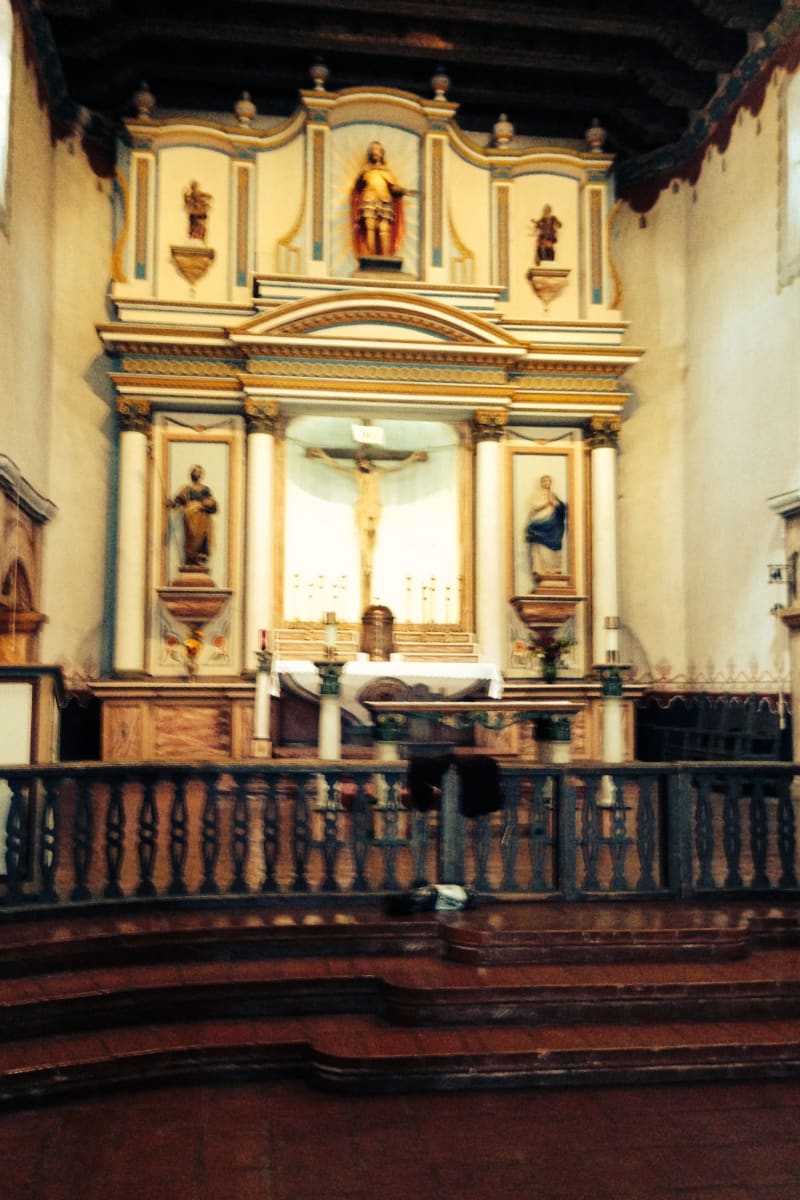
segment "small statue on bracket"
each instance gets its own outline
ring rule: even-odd
[[[213,196],[208,193],[201,191],[198,182],[193,180],[184,193],[184,206],[189,217],[188,232],[189,238],[206,242],[208,219]]]
[[[537,266],[541,263],[554,261],[556,256],[555,247],[558,240],[558,230],[562,227],[562,223],[553,212],[550,205],[545,205],[541,217],[537,220],[532,221],[537,236],[535,261]]]

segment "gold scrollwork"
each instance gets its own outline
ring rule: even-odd
[[[244,401],[244,415],[247,434],[263,433],[275,434],[280,414],[279,404],[273,402],[259,401],[248,399]]]
[[[587,439],[587,443],[590,449],[607,448],[617,449],[622,423],[621,417],[616,415],[591,416],[589,424],[589,435]]]
[[[118,398],[117,410],[121,432],[136,432],[149,434],[151,427],[151,404],[149,400],[122,396]]]
[[[498,441],[502,439],[508,422],[508,415],[505,410],[497,409],[484,409],[474,411],[472,422],[473,442],[477,443],[483,441]]]

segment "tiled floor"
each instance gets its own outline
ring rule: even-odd
[[[800,1081],[613,1088],[577,1088],[342,1098],[313,1092],[300,1082],[185,1087],[94,1098],[0,1115],[0,1194],[4,1200],[429,1200],[796,1200],[800,1197]]]

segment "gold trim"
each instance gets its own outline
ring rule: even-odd
[[[246,286],[249,251],[249,211],[250,171],[249,167],[239,166],[237,170],[237,201],[236,282],[235,286]],[[239,284],[239,275],[245,275],[245,285]]]
[[[612,232],[615,221],[624,206],[622,200],[617,200],[609,211],[606,224],[607,228],[608,262],[613,285],[613,291],[609,306],[613,309],[622,309],[624,294],[624,289],[621,275],[618,269],[612,253]]]
[[[451,210],[448,210],[448,226],[451,240],[461,257],[453,256],[451,260],[451,270],[453,282],[460,286],[472,283],[474,276],[475,255],[465,244],[457,232]],[[463,266],[463,278],[459,279],[459,266]]]
[[[130,220],[130,193],[127,180],[121,171],[117,168],[115,172],[116,181],[122,195],[122,210],[123,218],[121,230],[112,250],[111,263],[111,278],[113,283],[129,283],[128,279],[124,272],[124,250],[129,232]]]
[[[139,157],[136,162],[136,217],[134,274],[137,278],[136,269],[140,263],[144,269],[144,278],[147,278],[147,232],[149,189],[149,174],[150,160]]]

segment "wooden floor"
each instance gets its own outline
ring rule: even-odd
[[[226,1200],[317,1200],[429,1200],[453,1197],[619,1200],[800,1200],[800,904],[488,904],[466,913],[389,918],[374,904],[327,906],[277,904],[260,909],[154,912],[0,924],[0,1189],[3,1200]]]

